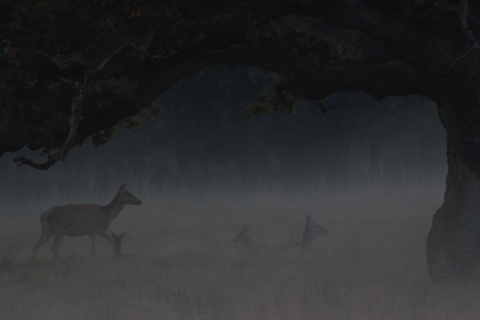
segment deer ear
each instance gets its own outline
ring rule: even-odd
[[[126,183],[123,183],[119,189],[119,192],[124,191],[126,188]]]

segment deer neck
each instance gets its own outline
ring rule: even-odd
[[[104,207],[105,212],[111,221],[112,220],[116,218],[125,205],[120,199],[117,194],[117,196],[112,200],[112,202],[105,206]]]

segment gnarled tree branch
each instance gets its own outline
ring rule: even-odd
[[[78,127],[80,123],[81,119],[83,106],[86,98],[84,90],[76,82],[75,87],[79,92],[77,96],[72,103],[71,110],[71,114],[69,134],[64,141],[62,146],[59,151],[52,154],[49,154],[46,161],[41,163],[36,162],[23,156],[17,157],[14,160],[14,162],[18,163],[18,166],[23,165],[28,165],[37,169],[45,170],[49,168],[59,160],[64,160],[67,156],[70,150],[75,144],[76,139],[78,135]]]

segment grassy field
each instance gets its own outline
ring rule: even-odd
[[[145,203],[139,207],[127,207],[113,223],[111,229],[116,232],[127,231],[123,244],[124,258],[113,260],[110,247],[101,239],[97,239],[97,252],[90,256],[88,238],[66,238],[60,249],[60,259],[52,262],[49,242],[41,249],[37,262],[32,259],[32,248],[40,234],[39,213],[57,203],[30,204],[22,206],[4,206],[0,231],[0,319],[215,319],[441,319],[478,319],[480,292],[472,285],[432,285],[427,278],[425,263],[425,241],[432,215],[441,203],[442,189],[417,188],[407,190],[359,191],[346,194],[315,191],[284,193],[245,193],[234,196],[179,196],[141,197]],[[331,231],[326,237],[317,238],[310,251],[280,251],[274,244],[301,237],[306,214]],[[250,227],[252,239],[267,244],[260,252],[248,253],[232,240],[244,224]]]

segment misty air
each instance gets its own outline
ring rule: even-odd
[[[225,1],[220,4],[209,1],[27,1],[23,4],[0,0],[0,213],[0,319],[117,319],[210,319],[329,319],[477,319],[479,313],[480,253],[480,148],[478,86],[478,47],[480,7],[468,1],[371,1]]]

